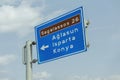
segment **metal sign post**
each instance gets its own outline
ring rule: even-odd
[[[29,41],[27,41],[26,44],[23,49],[23,64],[26,65],[26,80],[32,80],[32,63],[34,63],[38,61],[36,59],[32,59],[32,45],[35,45],[35,42]]]

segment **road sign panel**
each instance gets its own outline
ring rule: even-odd
[[[86,46],[85,29],[84,24],[83,9],[84,8],[80,7],[76,9],[60,16],[49,21],[35,27],[36,42],[38,55],[38,63],[42,63],[57,59],[74,54],[75,54],[86,51],[87,50]]]

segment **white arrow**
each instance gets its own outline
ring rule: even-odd
[[[40,49],[44,51],[45,49],[49,48],[49,45],[42,45],[42,47]]]

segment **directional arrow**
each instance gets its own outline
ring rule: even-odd
[[[49,45],[42,45],[42,47],[40,49],[44,51],[45,49],[49,48]]]

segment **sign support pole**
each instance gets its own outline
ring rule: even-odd
[[[26,80],[32,80],[32,62],[31,64],[32,58],[32,42],[31,41],[27,41],[26,44]]]
[[[32,63],[36,63],[38,61],[36,59],[32,59],[32,45],[35,45],[36,43],[28,40],[27,42],[26,40],[26,44],[23,49],[23,64],[26,65],[26,80],[32,80]]]

